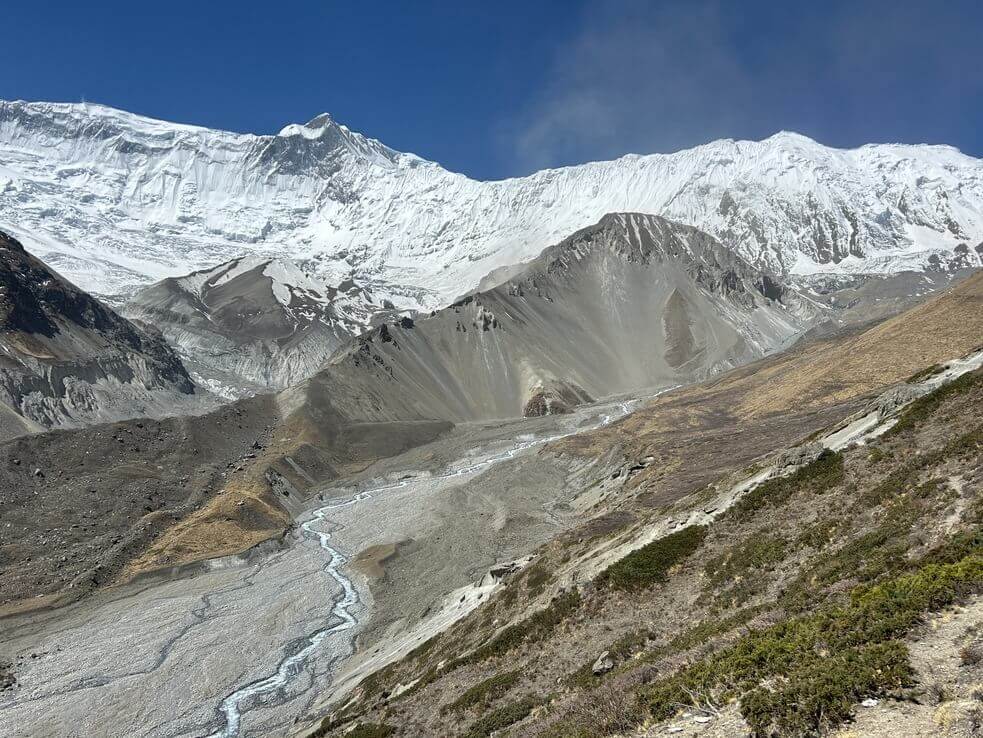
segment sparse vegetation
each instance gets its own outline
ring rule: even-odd
[[[793,546],[796,550],[804,546],[821,551],[834,540],[848,526],[843,521],[822,519],[802,530],[793,542]]]
[[[915,373],[906,379],[904,382],[910,384],[920,382],[938,374],[945,370],[945,366],[938,364],[934,364]]]
[[[948,399],[968,392],[975,388],[983,383],[983,369],[976,369],[942,385],[931,392],[911,402],[900,416],[896,424],[882,436],[886,438],[899,435],[913,430],[924,422],[928,418]]]
[[[833,732],[868,695],[907,698],[915,678],[905,641],[925,615],[983,590],[983,501],[974,488],[983,441],[983,428],[964,398],[953,394],[934,407],[918,434],[825,454],[788,477],[765,482],[707,528],[694,525],[648,544],[609,566],[590,587],[561,595],[547,608],[488,637],[496,618],[508,623],[510,612],[497,594],[482,617],[466,621],[413,668],[432,688],[423,699],[448,694],[439,722],[427,724],[438,733],[487,736],[496,731],[550,738],[594,738],[601,735],[633,734],[637,725],[670,719],[682,708],[712,711],[733,701],[755,735],[791,737]],[[572,545],[541,549],[539,559],[508,584],[514,613],[551,580],[551,567]],[[959,642],[958,660],[968,671],[983,662],[983,650],[976,632]],[[652,507],[643,514],[654,519],[682,515],[707,501],[691,495],[672,509]],[[385,702],[376,701],[362,717],[388,723]],[[595,676],[593,666],[600,652],[607,651],[615,667]],[[553,688],[557,663],[567,671],[558,694],[538,698]],[[704,580],[673,575],[683,566],[705,572]],[[935,684],[919,684],[931,696]],[[964,527],[945,539],[954,525]],[[568,540],[580,542],[578,530]]]
[[[673,567],[695,551],[699,547],[706,535],[705,526],[693,525],[652,542],[629,554],[607,568],[597,579],[598,583],[625,590],[640,590],[666,581],[669,572]]]
[[[458,698],[444,708],[445,711],[458,712],[477,706],[484,705],[503,696],[518,682],[522,671],[516,670],[497,674],[484,680],[467,690]]]
[[[561,719],[539,734],[539,738],[596,738],[617,733],[627,733],[645,719],[645,707],[635,693],[612,684],[594,687]]]
[[[528,593],[530,597],[534,597],[541,593],[551,578],[551,574],[543,564],[542,562],[537,562],[528,568],[525,574],[525,579]]]
[[[508,626],[490,641],[477,649],[470,655],[457,660],[447,667],[447,670],[469,663],[480,662],[506,653],[525,642],[533,642],[541,640],[548,636],[555,628],[575,611],[581,602],[581,595],[576,589],[560,594],[547,608],[533,614],[521,622]]]
[[[347,738],[387,738],[395,733],[396,728],[392,725],[371,723],[360,723],[350,730],[343,730],[344,721],[332,721],[325,718],[320,728],[311,733],[308,738],[323,738],[329,735],[338,735],[342,734]]]
[[[850,716],[854,705],[866,695],[882,693],[909,685],[913,678],[906,647],[897,640],[858,648],[852,648],[821,660],[810,660],[787,674],[776,688],[758,687],[741,697],[741,712],[756,735],[807,736],[826,726],[835,726]]]
[[[653,634],[647,630],[637,630],[625,633],[603,650],[607,651],[612,659],[616,662],[625,660],[642,651]],[[592,656],[574,672],[567,677],[567,682],[573,685],[585,687],[596,683],[600,676],[594,674],[592,668],[596,658]]]
[[[959,653],[960,657],[960,664],[963,666],[974,666],[983,662],[983,643],[973,643],[961,648]]]
[[[414,648],[407,654],[407,658],[413,660],[419,659],[431,651],[437,644],[441,637],[440,633],[431,637]]]
[[[345,734],[347,738],[386,738],[395,732],[395,727],[385,724],[371,724],[367,723],[358,725],[351,731]]]
[[[735,644],[651,685],[644,693],[654,718],[670,718],[680,707],[700,699],[712,702],[739,697],[743,716],[758,735],[776,729],[784,735],[808,735],[841,721],[861,695],[884,693],[907,685],[912,677],[904,645],[894,639],[906,633],[925,612],[938,609],[979,588],[983,581],[983,558],[978,551],[954,564],[929,564],[881,584],[855,590],[847,606],[828,606],[813,614],[795,618],[741,637]]]
[[[466,734],[467,738],[486,738],[496,731],[506,728],[526,718],[541,701],[532,696],[525,696],[519,700],[505,705],[490,712],[476,721]]]
[[[750,536],[744,541],[732,547],[720,555],[709,560],[704,569],[709,579],[709,584],[713,587],[717,587],[738,577],[742,576],[750,570],[766,568],[782,560],[785,556],[787,541],[779,536],[773,536],[763,532],[759,532]]]
[[[824,451],[818,459],[802,467],[789,476],[773,478],[765,481],[745,494],[727,511],[727,517],[740,522],[750,520],[759,510],[784,504],[793,493],[802,490],[819,494],[825,492],[844,481],[843,455],[839,452]]]

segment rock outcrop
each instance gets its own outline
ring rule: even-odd
[[[0,416],[5,420],[0,429],[0,439],[44,428],[76,426],[143,415],[158,416],[190,412],[214,405],[214,399],[196,387],[179,359],[157,332],[135,326],[93,297],[75,287],[25,251],[18,241],[0,232]]]
[[[367,291],[349,280],[335,287],[311,278],[295,263],[287,259],[242,258],[181,277],[165,279],[137,292],[123,307],[124,315],[159,328],[195,377],[209,389],[230,399],[257,392],[283,389],[313,375],[342,344],[361,331],[375,313],[383,311]]]

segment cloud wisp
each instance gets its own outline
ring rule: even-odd
[[[923,104],[929,102],[951,116],[969,95],[983,92],[983,58],[970,30],[979,11],[970,3],[953,2],[941,8],[904,0],[825,3],[815,7],[752,1],[736,4],[707,0],[644,2],[640,0],[603,0],[585,5],[577,33],[558,47],[532,102],[509,117],[501,127],[500,146],[511,167],[524,171],[633,153],[673,151],[717,138],[763,138],[781,129],[796,130],[837,146],[889,140],[944,142],[967,136],[959,118],[941,120]]]

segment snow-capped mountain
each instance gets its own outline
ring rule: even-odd
[[[477,181],[410,154],[396,152],[321,115],[304,125],[290,125],[273,136],[244,135],[156,121],[97,105],[0,102],[0,225],[18,234],[33,251],[88,290],[106,295],[245,255],[296,258],[306,271],[332,284],[351,278],[401,307],[436,307],[473,288],[491,270],[531,260],[543,249],[610,212],[631,211],[657,214],[702,228],[756,267],[790,273],[890,271],[981,264],[983,233],[983,162],[946,146],[870,145],[852,150],[831,149],[797,134],[781,133],[759,142],[723,140],[668,155],[626,156],[616,160],[538,172],[528,177],[488,182]]]
[[[249,256],[181,277],[165,279],[138,291],[122,310],[125,316],[155,326],[179,352],[197,381],[218,394],[231,398],[259,390],[282,389],[313,374],[343,342],[360,332],[383,307],[372,302],[372,296],[351,281],[334,288],[311,278],[291,260]]]
[[[454,422],[562,412],[582,402],[618,393],[690,383],[741,365],[787,345],[828,313],[825,308],[748,264],[705,232],[649,214],[612,214],[552,246],[503,284],[468,296],[432,314],[389,322],[356,338],[307,383],[330,398],[333,406],[347,416],[376,421],[446,418]]]

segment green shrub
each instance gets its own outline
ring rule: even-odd
[[[739,544],[732,547],[720,555],[710,560],[705,567],[705,572],[709,578],[711,585],[718,586],[735,578],[749,571],[766,568],[784,559],[787,541],[781,537],[758,532]]]
[[[506,728],[526,718],[539,703],[537,699],[531,696],[525,696],[516,702],[508,704],[490,712],[475,722],[467,733],[467,738],[486,738],[496,731]]]
[[[666,653],[684,651],[723,635],[748,622],[766,610],[768,606],[759,605],[741,609],[723,618],[705,620],[680,634],[673,639],[665,650]]]
[[[615,662],[626,660],[642,650],[653,635],[651,631],[645,630],[636,630],[624,633],[606,648],[601,650],[607,650],[610,656]],[[593,668],[596,658],[591,657],[575,671],[567,677],[567,683],[576,686],[586,687],[594,685],[602,675],[593,674]]]
[[[881,448],[877,446],[870,446],[867,459],[871,464],[878,464],[883,461],[890,459],[893,459],[893,454],[885,451]]]
[[[836,538],[845,524],[841,521],[823,519],[804,528],[796,538],[793,544],[794,548],[798,549],[804,546],[818,550],[822,550]]]
[[[442,634],[438,633],[421,643],[410,651],[406,657],[409,660],[416,660],[428,653],[433,649],[441,638]]]
[[[908,538],[918,513],[909,500],[901,499],[890,505],[880,525],[868,532],[850,540],[838,549],[822,551],[799,575],[782,596],[781,601],[786,608],[793,611],[801,611],[813,605],[823,597],[823,588],[845,579],[856,579],[862,581],[873,581],[885,575],[901,571],[908,567],[907,552],[909,547]]]
[[[812,661],[786,675],[775,689],[755,688],[741,698],[741,711],[755,735],[810,736],[819,728],[837,725],[851,716],[854,704],[867,695],[885,692],[912,684],[913,671],[909,665],[907,649],[901,642],[893,641],[845,651],[820,661]]]
[[[540,593],[551,578],[551,574],[541,562],[537,562],[528,568],[526,574],[526,584],[528,591],[530,597],[535,597]]]
[[[473,653],[455,660],[448,665],[446,671],[470,663],[477,663],[504,654],[525,642],[535,642],[543,639],[552,633],[553,629],[573,613],[580,606],[581,596],[576,589],[558,595],[548,607],[533,614],[521,622],[509,626],[496,635],[492,640],[476,649]]]
[[[960,457],[965,455],[978,454],[983,447],[983,424],[951,441],[946,447],[947,454]]]
[[[936,411],[944,402],[950,398],[966,393],[983,384],[983,368],[966,373],[947,383],[941,385],[931,392],[911,402],[902,412],[896,424],[883,434],[884,439],[914,430]]]
[[[791,495],[800,490],[806,490],[816,493],[822,493],[842,483],[845,477],[842,453],[825,450],[816,460],[800,468],[788,476],[768,479],[746,493],[730,507],[726,514],[732,520],[743,521],[751,519],[757,512],[768,507],[776,507],[785,503]]]
[[[670,569],[695,551],[705,538],[707,530],[704,526],[697,525],[688,527],[652,542],[629,554],[610,566],[598,576],[596,581],[619,589],[630,590],[638,590],[666,581]]]
[[[470,688],[454,701],[445,707],[443,711],[462,711],[472,707],[498,699],[505,694],[518,682],[522,672],[519,669],[494,675]]]
[[[908,683],[911,673],[904,647],[896,642],[929,611],[937,610],[981,588],[983,581],[983,556],[977,547],[971,554],[953,563],[926,563],[916,570],[878,584],[855,588],[847,605],[830,606],[742,636],[734,644],[648,686],[644,695],[654,719],[668,719],[682,706],[691,705],[694,699],[719,701],[739,697],[744,717],[760,735],[774,729],[788,735],[811,735],[842,720],[860,695],[883,693]],[[972,545],[963,539],[956,547],[967,551]]]
[[[905,382],[909,384],[919,382],[929,378],[944,371],[945,367],[939,364],[934,364],[917,372],[906,379]]]

